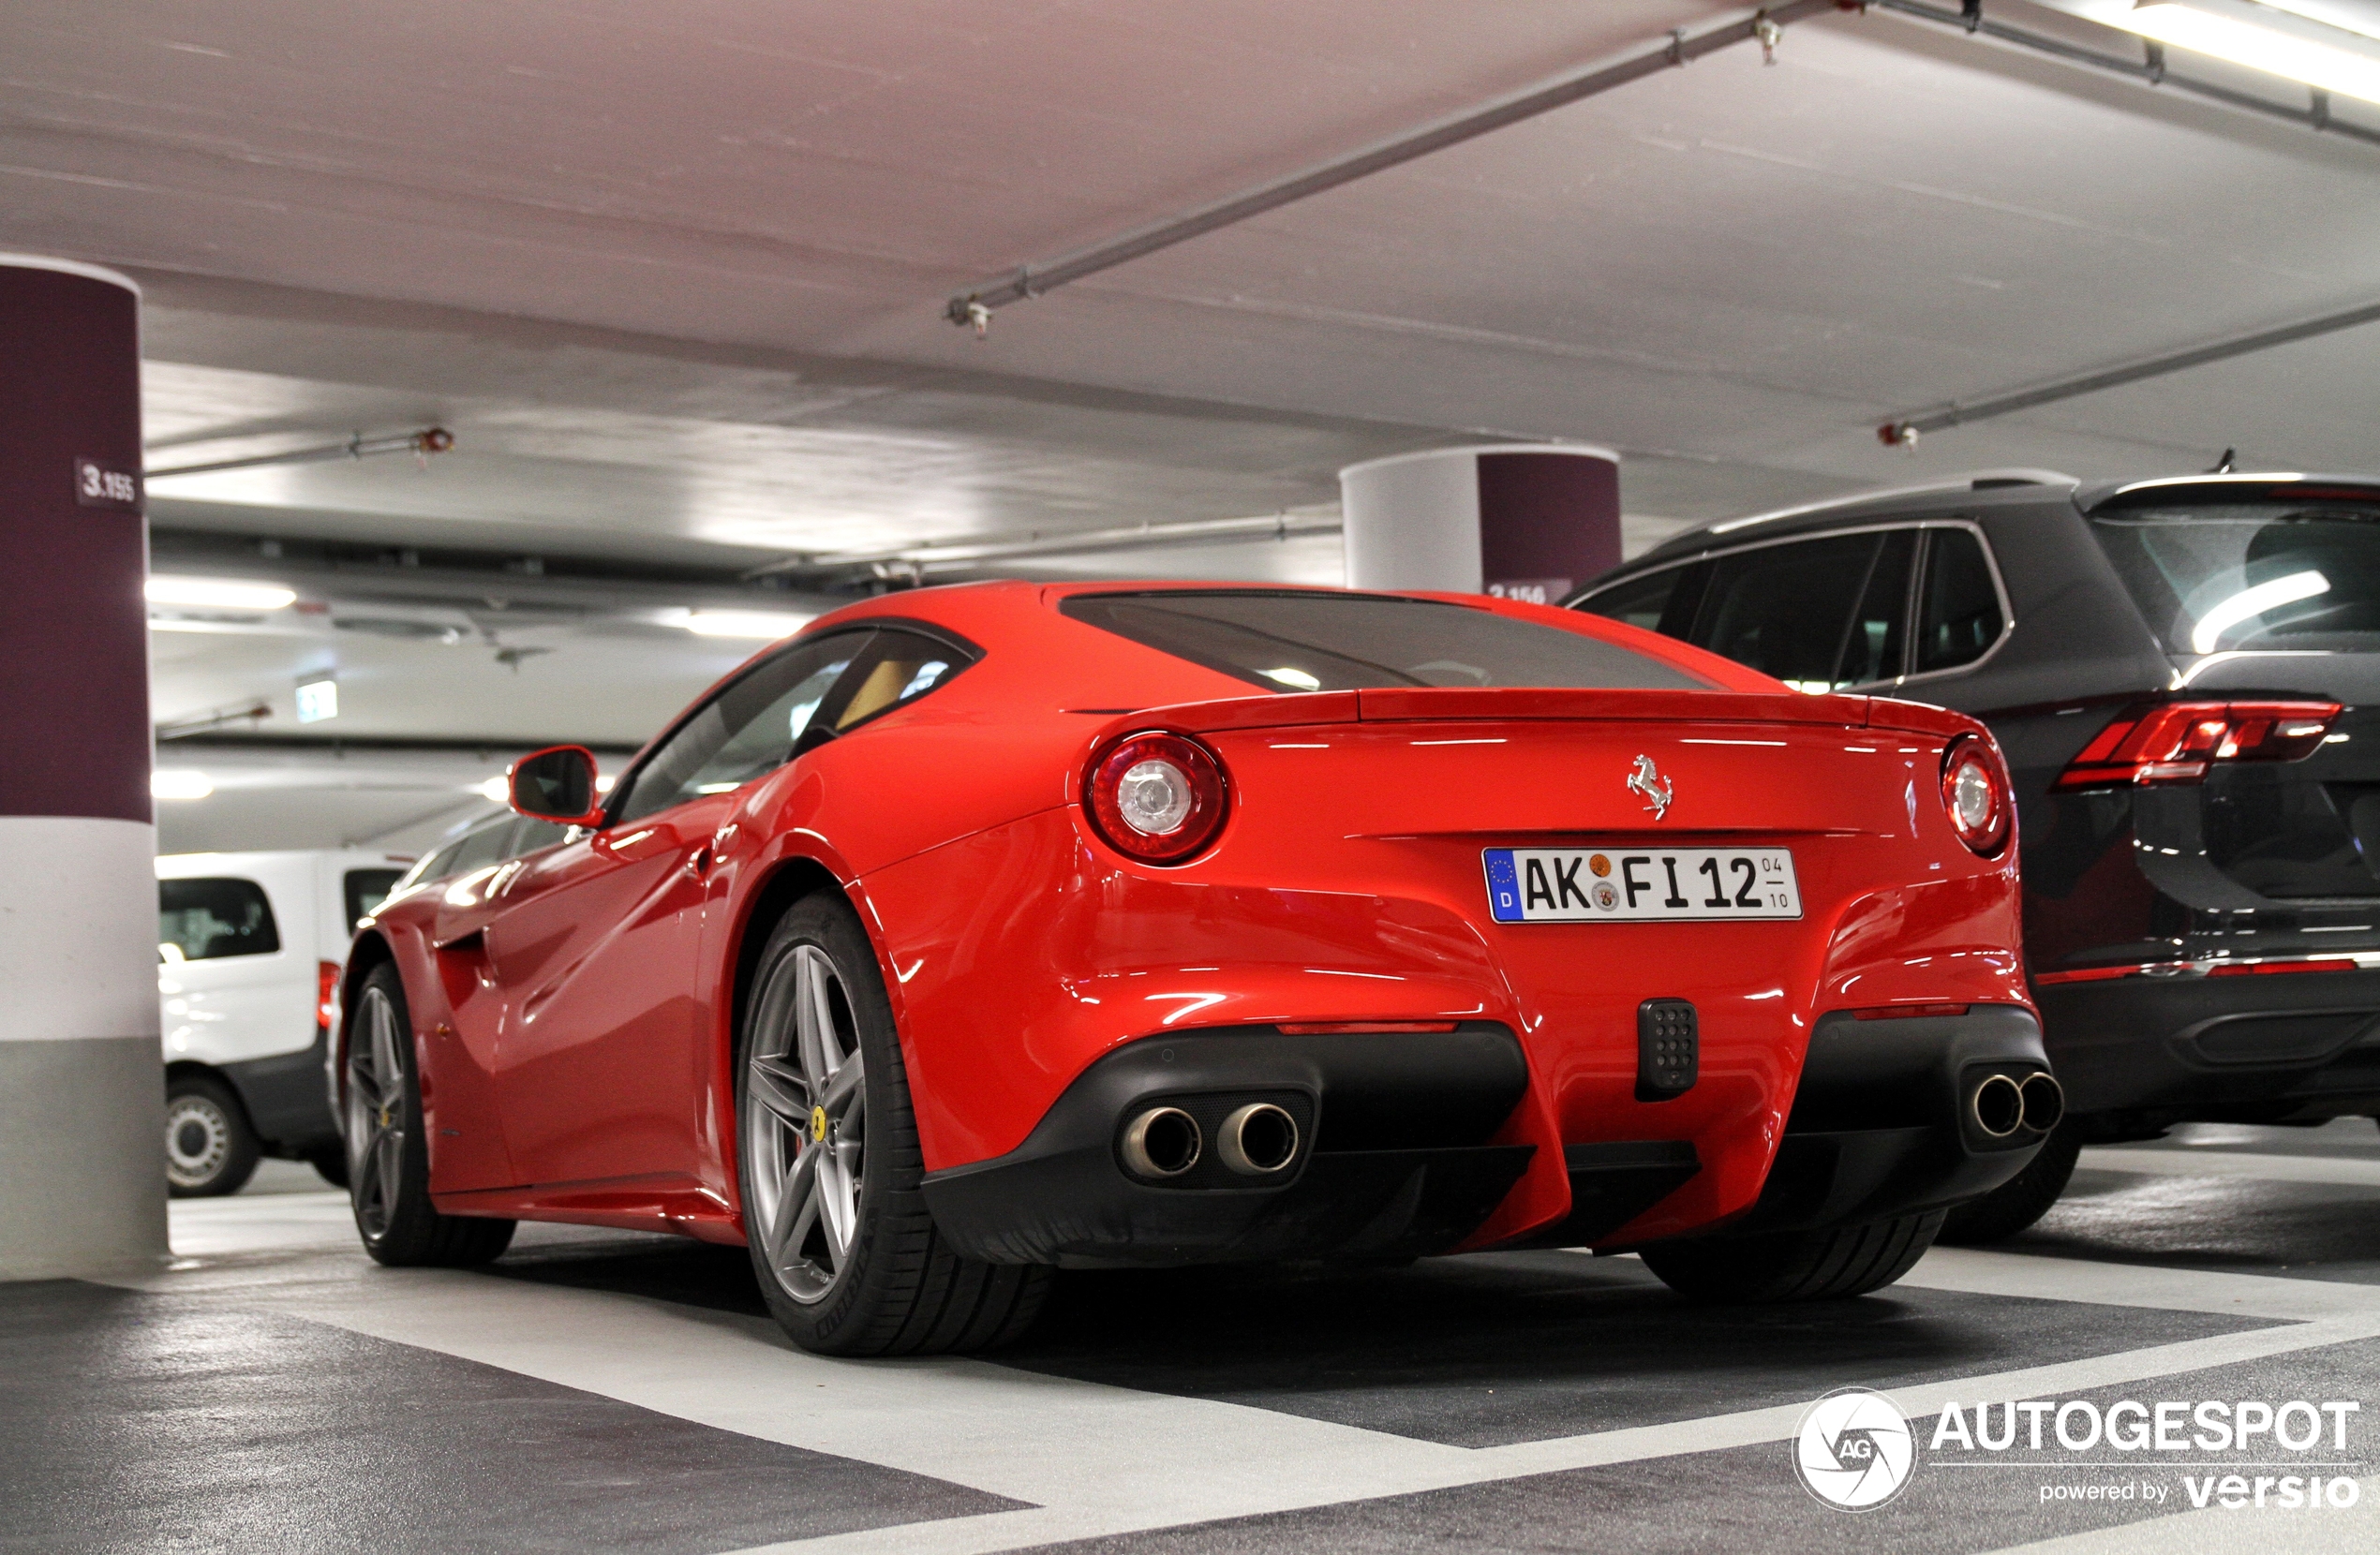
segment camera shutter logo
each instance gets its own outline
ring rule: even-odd
[[[1795,1469],[1806,1488],[1820,1501],[1843,1511],[1863,1512],[1887,1503],[1904,1488],[1915,1462],[1915,1441],[1906,1419],[1889,1399],[1867,1389],[1847,1388],[1827,1394],[1804,1414],[1793,1442]]]

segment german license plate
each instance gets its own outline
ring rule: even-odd
[[[1595,850],[1585,849],[1487,849],[1483,854],[1492,917],[1503,923],[1754,919],[1799,919],[1802,914],[1792,858],[1789,849]]]

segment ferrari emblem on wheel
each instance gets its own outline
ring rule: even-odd
[[[828,1121],[827,1114],[823,1106],[813,1107],[810,1122],[810,1133],[813,1142],[824,1143],[827,1133]]]
[[[1673,780],[1659,776],[1655,763],[1649,756],[1640,754],[1635,758],[1632,771],[1625,785],[1629,790],[1644,797],[1648,802],[1644,807],[1652,810],[1658,820],[1663,819],[1673,796]]]

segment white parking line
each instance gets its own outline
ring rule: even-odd
[[[1802,1403],[1490,1448],[1463,1448],[1254,1407],[1050,1377],[974,1360],[839,1361],[792,1350],[766,1320],[632,1297],[442,1270],[377,1276],[366,1284],[242,1290],[241,1303],[477,1361],[723,1429],[936,1477],[1032,1503],[1028,1509],[841,1534],[765,1548],[828,1555],[982,1555],[1040,1544],[1385,1497],[1567,1470],[1782,1441],[1795,1429]],[[1922,1262],[1914,1284],[2279,1319],[2272,1326],[1902,1389],[1893,1396],[1913,1416],[1961,1403],[2056,1396],[2380,1337],[2380,1289],[2247,1276],[2210,1275],[1947,1250]]]
[[[2081,1169],[2138,1175],[2222,1177],[2380,1188],[2380,1161],[2209,1150],[2196,1152],[2172,1148],[2136,1149],[2115,1148],[2084,1149],[2078,1162]]]

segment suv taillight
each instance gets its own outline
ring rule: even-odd
[[[328,961],[318,961],[318,1027],[324,1031],[331,1029],[336,1017],[336,1000],[341,969],[339,964]]]
[[[1163,732],[1142,732],[1126,736],[1094,754],[1084,778],[1084,807],[1100,837],[1120,852],[1139,862],[1163,866],[1185,862],[1207,847],[1222,828],[1228,807],[1229,785],[1220,761],[1202,745],[1184,736]]]
[[[1944,754],[1941,778],[1941,799],[1955,833],[1972,852],[1987,857],[1998,853],[2006,843],[2011,828],[2013,798],[2009,780],[1989,741],[1969,733],[1955,740]]]
[[[2343,707],[2337,703],[2311,701],[2192,702],[2160,703],[2126,711],[2113,720],[2075,756],[2052,787],[2060,792],[2105,787],[2187,784],[2201,782],[2213,763],[2232,762],[2282,762],[2298,760],[2320,747]]]

